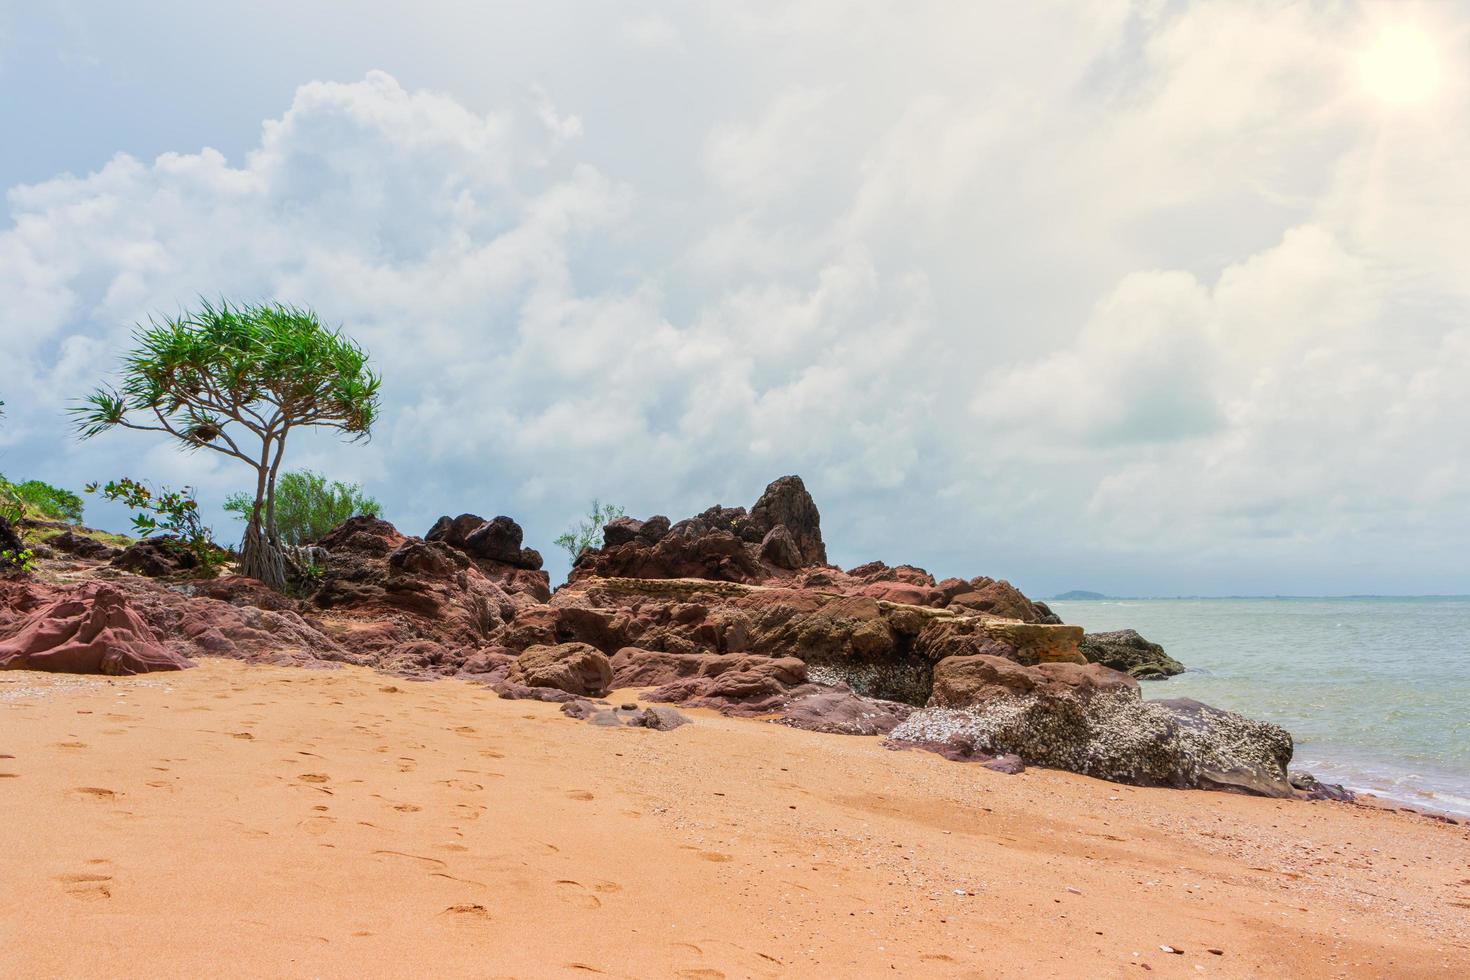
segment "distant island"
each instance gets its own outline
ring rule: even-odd
[[[1112,597],[1096,592],[1083,590],[1072,590],[1051,597],[1051,601],[1101,600],[1108,599]]]

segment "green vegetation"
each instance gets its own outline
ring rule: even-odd
[[[7,494],[40,514],[43,518],[75,524],[80,524],[83,518],[83,502],[78,495],[38,480],[30,480],[20,483],[12,483],[0,474],[0,488]]]
[[[0,574],[29,573],[35,570],[34,553],[31,549],[24,547],[0,550]]]
[[[282,474],[277,484],[275,495],[275,513],[276,529],[280,539],[287,546],[299,546],[318,539],[349,518],[360,515],[380,516],[381,506],[377,500],[364,495],[359,485],[327,480],[325,476],[310,470]],[[229,496],[223,508],[243,521],[248,521],[254,504],[249,494],[241,492]]]
[[[612,520],[625,514],[622,507],[602,504],[595,498],[591,503],[587,517],[554,540],[554,544],[568,552],[570,559],[574,564],[583,551],[600,544],[603,527]]]
[[[100,487],[96,483],[86,486],[87,493],[100,493],[107,499],[121,502],[137,511],[132,518],[133,529],[142,537],[149,537],[157,533],[167,535],[175,547],[184,548],[193,554],[201,570],[211,574],[227,561],[227,555],[214,543],[211,529],[203,524],[192,488],[184,487],[175,492],[162,487],[157,493],[146,485],[128,478],[123,478]]]
[[[312,310],[278,304],[204,303],[199,310],[171,318],[151,319],[135,333],[136,348],[124,357],[121,388],[98,388],[74,411],[81,436],[88,439],[116,426],[168,434],[186,450],[209,449],[246,463],[256,473],[239,570],[277,590],[286,587],[286,566],[277,523],[276,502],[277,480],[287,437],[294,429],[316,427],[336,430],[355,440],[367,438],[379,414],[380,378],[368,366],[368,354],[339,330],[326,327]]]

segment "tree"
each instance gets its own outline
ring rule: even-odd
[[[568,551],[571,562],[575,563],[582,552],[596,545],[599,541],[604,526],[615,518],[623,516],[624,511],[622,507],[601,504],[597,499],[593,499],[586,520],[582,521],[555,539],[554,544]]]
[[[318,539],[349,518],[360,515],[379,516],[382,508],[376,499],[364,495],[359,485],[327,480],[325,476],[309,470],[284,473],[277,483],[275,512],[277,532],[283,544],[294,547]],[[240,520],[248,521],[254,503],[248,494],[242,492],[230,495],[223,508],[237,515]]]
[[[277,530],[275,504],[277,478],[288,435],[296,429],[316,427],[340,431],[355,441],[368,438],[379,413],[380,377],[369,368],[367,353],[339,330],[326,327],[312,310],[281,304],[203,303],[200,310],[169,318],[151,318],[134,333],[135,349],[124,356],[121,386],[98,388],[74,412],[81,437],[91,438],[116,426],[169,434],[187,451],[208,449],[244,462],[257,474],[240,560],[240,572],[279,590],[286,585],[285,563]]]

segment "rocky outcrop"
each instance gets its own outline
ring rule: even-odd
[[[91,560],[107,561],[120,555],[122,550],[110,546],[96,539],[69,529],[45,538],[45,544],[57,552]]]
[[[820,529],[820,517],[815,504],[799,477],[787,476],[772,482],[749,512],[743,507],[729,508],[717,505],[695,516],[670,525],[667,518],[658,515],[643,522],[626,516],[615,519],[603,528],[603,547],[584,550],[574,563],[571,580],[601,577],[658,579],[667,578],[702,578],[751,584],[788,576],[797,569],[826,565],[826,552]]]
[[[1027,623],[1041,623],[1050,612],[1045,613],[1008,582],[982,576],[969,580],[969,589],[955,593],[949,598],[948,607],[1017,620]]]
[[[460,539],[446,533],[431,541],[402,535],[388,522],[365,516],[349,519],[319,541],[327,556],[321,584],[309,600],[316,619],[333,639],[348,648],[376,658],[416,641],[431,641],[452,652],[428,665],[452,671],[474,650],[497,643],[506,626],[521,609],[539,604],[548,596],[545,574],[471,555],[450,542]],[[495,522],[479,522],[475,531]]]
[[[644,700],[710,708],[730,714],[766,714],[779,710],[808,680],[805,664],[793,657],[775,658],[762,656],[677,653],[644,650],[630,647],[622,649],[612,658],[613,684],[619,688],[653,688],[643,694]]]
[[[1088,662],[1101,664],[1140,679],[1159,679],[1182,673],[1185,666],[1167,655],[1163,647],[1144,638],[1135,630],[1126,629],[1117,631],[1087,634],[1082,639],[1079,649]]]
[[[1100,665],[1044,664],[1026,667],[988,655],[947,659],[936,666],[934,692],[929,708],[915,712],[889,735],[895,744],[935,749],[953,758],[987,758],[1011,752],[1029,764],[1058,768],[1123,783],[1223,790],[1277,797],[1292,795],[1285,770],[1293,752],[1290,735],[1278,727],[1190,701],[1143,701],[1133,678]]]
[[[441,541],[465,553],[471,558],[533,571],[540,570],[543,563],[542,555],[533,549],[522,547],[523,531],[515,521],[505,516],[498,516],[488,521],[473,514],[463,514],[456,518],[441,517],[423,538],[428,542]]]
[[[165,646],[121,591],[106,584],[92,582],[47,599],[36,593],[26,598],[40,603],[18,622],[0,633],[0,669],[22,669],[76,673],[123,675],[182,669],[192,666],[188,659]]]
[[[113,557],[110,562],[116,568],[149,577],[164,577],[198,570],[199,558],[181,542],[171,536],[157,536],[137,541]]]
[[[506,679],[507,683],[536,688],[549,688],[580,696],[600,697],[606,693],[613,679],[613,673],[607,657],[595,648],[582,643],[569,643],[552,646],[538,646],[527,649],[511,665]]]
[[[799,476],[789,475],[780,478],[769,484],[750,512],[750,520],[754,528],[762,534],[763,539],[778,528],[783,528],[795,544],[799,567],[826,565],[827,555],[820,528],[820,516],[814,501]]]

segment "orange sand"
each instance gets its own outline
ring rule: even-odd
[[[1011,777],[921,754],[888,752],[876,740],[819,735],[696,712],[696,724],[669,733],[599,728],[565,719],[553,704],[501,701],[485,689],[454,681],[413,683],[358,669],[307,671],[208,661],[187,673],[117,680],[0,673],[0,807],[7,833],[0,859],[0,974],[7,976],[591,976],[640,977],[1077,976],[1184,976],[1470,976],[1470,830],[1395,811],[1123,787],[1050,771]]]

